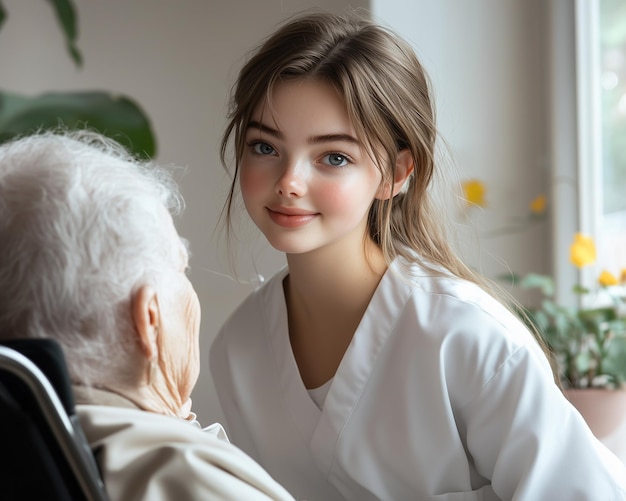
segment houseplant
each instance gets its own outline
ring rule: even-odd
[[[69,129],[86,127],[97,130],[123,144],[136,154],[145,157],[153,157],[156,153],[156,141],[149,118],[142,109],[132,98],[105,91],[49,92],[34,96],[0,90],[0,143],[18,135],[24,134],[40,129],[56,128],[61,124]],[[77,44],[78,33],[76,12],[72,0],[50,0],[49,3],[58,21],[65,39],[68,53],[77,66],[82,65],[82,57]],[[0,0],[0,29],[8,17],[7,13]]]
[[[536,307],[514,305],[515,310],[530,327],[541,335],[554,359],[554,365],[565,395],[579,410],[597,436],[603,437],[611,433],[626,417],[626,269],[619,272],[602,270],[597,273],[596,283],[592,286],[574,285],[573,291],[578,300],[576,305],[561,305],[555,297],[555,286],[553,278],[548,275],[533,273],[522,275],[511,273],[497,277],[498,279],[511,282],[516,288],[538,290],[540,297]],[[594,241],[586,235],[576,234],[570,246],[569,261],[579,270],[596,265],[596,250]],[[546,196],[540,195],[530,203],[528,214],[508,225],[489,232],[489,236],[517,232],[544,219],[547,206]],[[472,180],[463,184],[465,198],[469,204],[485,207],[485,186],[480,181]]]
[[[569,308],[554,301],[554,285],[551,277],[532,273],[513,280],[522,288],[535,288],[540,290],[543,296],[540,306],[535,308],[524,308],[523,316],[542,336],[555,359],[557,371],[566,396],[581,413],[596,436],[602,438],[611,434],[623,421],[626,416],[626,314],[626,270],[622,271],[620,279],[607,270],[602,270],[597,279],[597,287],[592,289],[578,285],[574,286],[574,292],[580,297],[579,306]],[[588,237],[577,233],[570,249],[570,261],[579,268],[595,263],[595,243]]]
[[[580,299],[578,306],[566,306],[554,301],[554,281],[550,276],[530,273],[522,277],[513,275],[509,276],[515,285],[525,289],[538,289],[543,296],[539,306],[534,308],[523,308],[523,316],[543,337],[555,358],[563,388],[601,388],[612,389],[621,388],[626,379],[626,270],[622,271],[620,279],[607,270],[602,270],[597,279],[597,287],[593,289],[579,285],[574,286],[573,291]],[[570,248],[570,262],[579,268],[591,265],[595,262],[595,245],[592,239],[581,234],[576,234]]]

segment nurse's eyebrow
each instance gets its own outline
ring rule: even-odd
[[[257,129],[262,132],[269,134],[279,139],[284,139],[284,135],[279,131],[257,121],[250,121],[248,124],[247,129]]]
[[[335,134],[330,134],[313,136],[307,141],[311,144],[317,144],[333,142],[346,142],[358,145],[360,145],[360,141],[354,137],[348,134],[337,133]],[[250,121],[247,128],[250,129],[254,128],[280,139],[284,139],[283,133],[257,121]]]
[[[354,137],[348,134],[339,134],[330,134],[324,135],[314,136],[309,139],[309,143],[314,144],[326,143],[331,142],[346,142],[358,145],[361,143]]]

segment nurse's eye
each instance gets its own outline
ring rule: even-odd
[[[327,164],[334,167],[344,167],[350,163],[350,159],[346,155],[339,153],[330,153],[323,156],[323,162]]]
[[[251,148],[252,148],[253,152],[259,155],[271,155],[275,154],[275,150],[272,146],[267,143],[259,141],[249,143]]]

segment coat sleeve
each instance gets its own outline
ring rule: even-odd
[[[501,499],[522,500],[556,499],[626,500],[626,466],[595,438],[578,411],[568,402],[554,382],[544,360],[526,347],[521,347],[510,356],[478,394],[462,407],[461,412],[468,451],[479,473],[491,480],[494,491]]]

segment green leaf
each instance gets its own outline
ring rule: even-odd
[[[5,21],[7,16],[6,11],[6,10],[0,0],[0,28],[1,28]]]
[[[579,295],[583,295],[587,294],[591,292],[590,289],[583,286],[579,284],[573,285],[572,292]]]
[[[610,327],[615,337],[622,338],[626,339],[626,318],[617,318],[614,320],[610,321]]]
[[[626,381],[626,339],[622,338],[613,339],[613,344],[611,348],[611,352],[605,363],[605,370],[611,372],[616,378],[620,382]]]
[[[579,373],[585,373],[589,371],[591,367],[591,358],[588,352],[582,352],[575,355],[574,363],[576,368]]]
[[[559,311],[554,318],[554,324],[557,331],[561,336],[567,337],[571,337],[576,335],[579,331],[572,323],[570,316],[561,311]]]
[[[61,125],[71,129],[82,128],[94,129],[124,145],[136,154],[145,157],[153,157],[156,153],[156,142],[150,121],[140,107],[131,98],[100,91],[78,92],[51,92],[32,97],[0,91],[0,143],[15,136],[31,133],[39,129],[52,129]]]
[[[548,299],[544,299],[541,304],[542,305],[542,309],[549,315],[553,317],[558,316],[560,315],[562,308],[557,304],[553,301]]]
[[[597,325],[603,322],[612,321],[617,318],[615,309],[610,307],[603,307],[601,308],[587,309],[579,311],[579,318],[585,322],[592,323]]]
[[[51,3],[59,23],[65,36],[67,49],[75,64],[78,66],[82,66],[82,56],[76,45],[78,35],[76,11],[72,0],[49,0]]]
[[[519,286],[525,289],[529,289],[536,288],[540,289],[545,296],[552,297],[555,291],[554,282],[550,276],[533,273],[530,273],[525,276],[522,279],[519,283]]]
[[[539,331],[543,333],[546,333],[550,325],[550,321],[548,317],[544,311],[540,310],[535,310],[530,316],[531,320]]]

